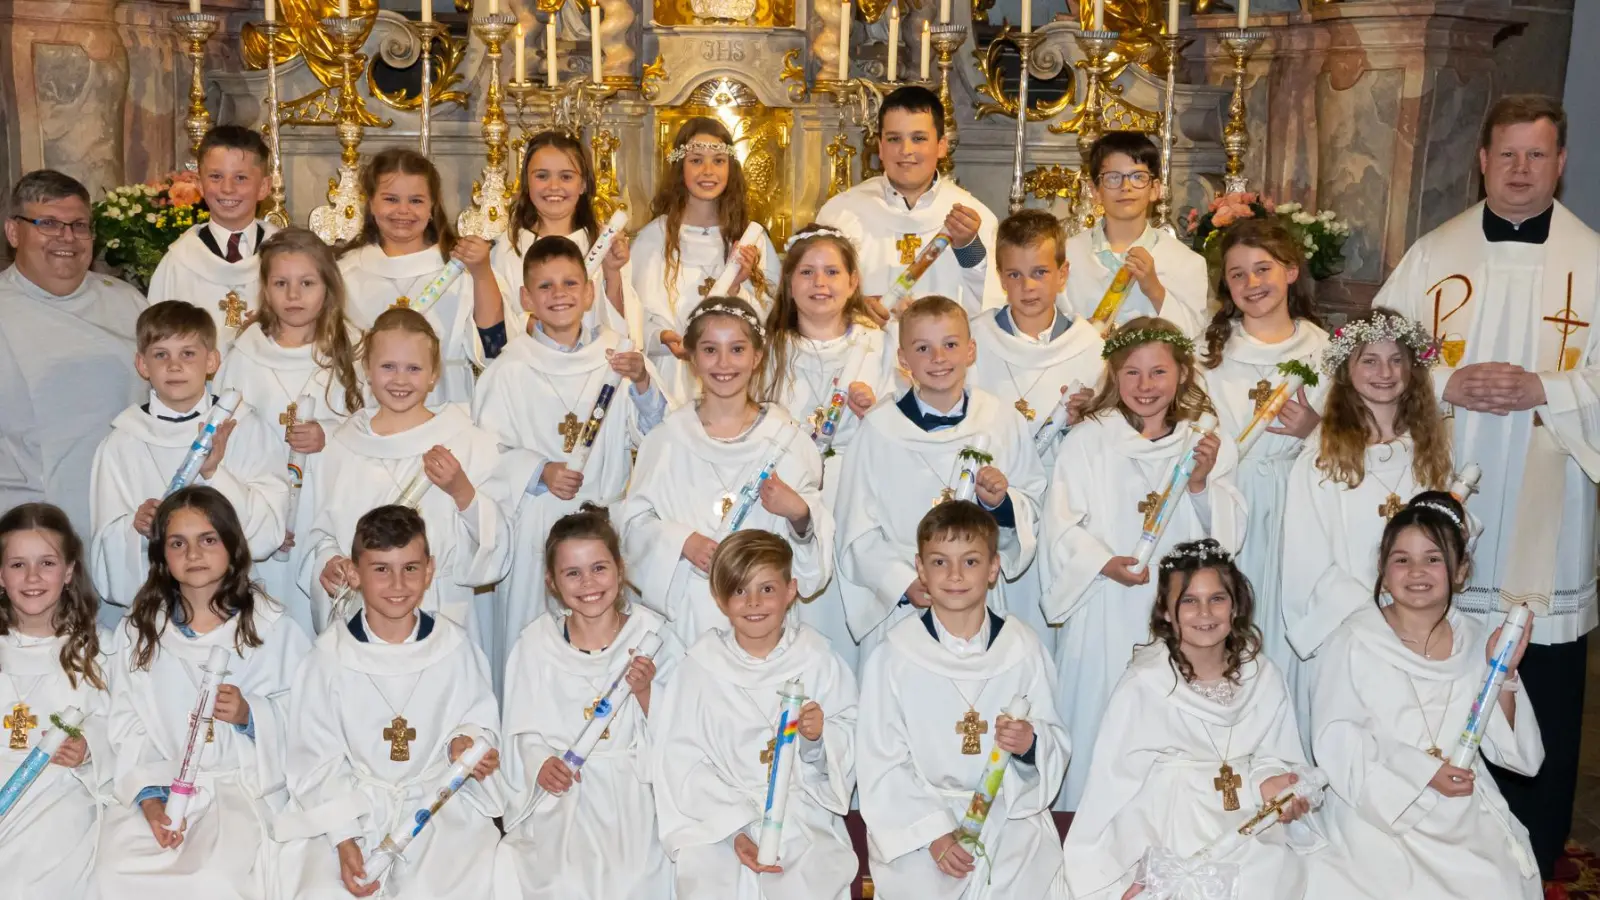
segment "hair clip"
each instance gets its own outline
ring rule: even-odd
[[[670,164],[682,161],[690,152],[701,152],[726,155],[732,158],[735,154],[734,148],[728,144],[720,141],[711,141],[695,139],[675,148],[667,154],[667,160]]]

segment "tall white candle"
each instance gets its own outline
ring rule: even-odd
[[[499,0],[488,0],[488,15],[498,15],[500,11],[499,4]]]
[[[1093,20],[1093,31],[1104,31],[1104,0],[1095,0]]]
[[[928,20],[924,20],[920,43],[920,81],[927,82],[930,78],[931,46],[931,26]]]
[[[1020,31],[1024,34],[1030,33],[1032,29],[1032,5],[1031,0],[1022,0],[1021,17]]]
[[[1176,35],[1179,31],[1179,4],[1180,0],[1169,0],[1168,21],[1167,31],[1169,35]]]
[[[270,23],[275,22],[276,16],[276,4],[275,0],[266,0],[265,5],[265,13],[264,18],[266,22]]]
[[[891,0],[892,4],[890,11],[888,42],[887,81],[893,82],[897,80],[898,61],[901,19],[898,3]]]
[[[940,24],[949,24],[951,16],[951,0],[940,0]]]
[[[551,13],[546,24],[546,74],[547,86],[553,88],[559,84],[557,48],[557,35],[555,14]]]
[[[597,84],[602,83],[603,71],[603,59],[600,38],[601,12],[598,1],[594,0],[590,6],[591,50],[592,62],[592,83]]]
[[[433,23],[433,0],[422,0],[421,5],[421,21],[426,24]],[[268,0],[269,5],[273,0]]]
[[[190,0],[189,5],[191,14],[199,14],[201,11],[201,0]]]
[[[1237,10],[1237,28],[1243,30],[1248,27],[1249,11],[1249,0],[1239,0],[1239,4]]]
[[[342,18],[349,18],[349,7],[348,0],[340,0],[338,7],[338,15]],[[192,0],[194,6],[198,7],[198,0]]]
[[[852,21],[852,9],[851,0],[842,0],[839,30],[839,44],[837,80],[842,81],[849,80],[849,44]]]
[[[516,42],[514,55],[515,59],[515,79],[518,84],[526,81],[526,51],[525,28],[519,21],[515,32]]]

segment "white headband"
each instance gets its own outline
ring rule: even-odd
[[[1464,529],[1464,523],[1458,514],[1453,510],[1439,503],[1425,500],[1417,502],[1411,505],[1420,508],[1425,508],[1440,513],[1450,520],[1460,529]]]
[[[717,302],[709,302],[698,306],[689,316],[688,323],[692,324],[695,320],[706,315],[724,315],[740,319],[749,325],[757,336],[764,339],[765,335],[764,327],[756,316],[745,310],[729,304]]]
[[[854,247],[854,242],[843,232],[830,226],[822,225],[813,225],[809,229],[791,236],[784,248],[786,253],[794,248],[797,243],[810,238],[826,236],[844,241]]]
[[[701,152],[726,155],[730,157],[734,156],[734,148],[727,144],[720,141],[711,141],[696,139],[674,149],[667,156],[668,163],[676,163],[682,160],[691,152]]]

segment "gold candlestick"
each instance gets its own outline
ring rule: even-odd
[[[433,94],[432,48],[435,40],[446,32],[444,27],[433,21],[422,22],[411,23],[421,45],[422,78],[421,93],[419,151],[425,156],[430,155]],[[432,0],[422,0],[426,3]]]
[[[1233,60],[1233,91],[1229,106],[1229,118],[1223,131],[1223,142],[1226,155],[1224,190],[1228,193],[1244,192],[1248,187],[1244,173],[1244,157],[1250,146],[1250,140],[1244,94],[1247,62],[1267,36],[1263,30],[1231,29],[1221,33],[1220,41]]]
[[[357,55],[368,24],[365,16],[323,18],[322,25],[331,38],[341,64],[342,74],[334,116],[336,131],[341,148],[341,163],[336,177],[330,181],[326,204],[312,211],[309,222],[311,229],[326,242],[333,244],[351,240],[360,233],[364,218],[364,199],[359,184],[360,145],[364,136],[363,112],[356,85]]]
[[[855,179],[852,164],[858,150],[849,144],[846,119],[861,130],[862,175],[866,178],[876,139],[878,111],[885,95],[905,82],[879,82],[861,76],[845,80],[816,78],[811,93],[831,96],[836,110],[836,135],[826,147],[831,172],[828,193],[831,197],[853,186]]]
[[[534,81],[514,81],[506,82],[505,92],[511,95],[515,104],[517,136],[510,144],[510,158],[513,163],[517,163],[522,159],[523,151],[529,139],[529,135],[526,117],[526,109],[530,98],[541,89]],[[518,172],[516,178],[520,179],[522,173]]]
[[[191,140],[191,160],[187,165],[190,170],[197,169],[200,143],[211,126],[211,117],[205,103],[206,95],[204,84],[204,61],[206,44],[219,27],[220,17],[209,13],[184,13],[172,17],[174,29],[186,44],[186,50],[191,62],[191,79],[189,95],[189,106],[185,120],[185,129]]]
[[[1104,105],[1105,77],[1108,70],[1106,59],[1116,46],[1120,36],[1120,32],[1088,30],[1075,33],[1074,38],[1087,59],[1085,67],[1087,73],[1084,105],[1078,125],[1076,142],[1079,155],[1079,196],[1074,204],[1076,208],[1074,218],[1079,229],[1091,228],[1097,220],[1092,192],[1093,177],[1089,170],[1089,158],[1093,145],[1105,131]]]
[[[510,178],[506,167],[508,126],[503,107],[501,80],[502,45],[511,34],[517,17],[507,12],[473,17],[471,26],[487,47],[489,75],[482,125],[482,133],[486,150],[486,164],[479,179],[472,184],[473,205],[459,214],[457,226],[460,233],[492,240],[507,231],[509,207],[515,195],[513,191],[514,179]]]
[[[1018,48],[1021,63],[1019,80],[1012,183],[1008,199],[1008,212],[1014,215],[1024,207],[1026,195],[1024,187],[1025,143],[1025,129],[1028,113],[1029,66],[1031,53],[1040,36],[1035,32],[1004,35]]]
[[[1161,139],[1161,192],[1155,211],[1157,225],[1176,237],[1176,225],[1173,219],[1171,206],[1173,177],[1171,171],[1171,159],[1174,142],[1175,84],[1179,38],[1177,33],[1162,35],[1162,40],[1167,60],[1166,82],[1164,92]]]
[[[954,177],[954,157],[958,142],[958,131],[949,84],[949,74],[956,53],[964,42],[967,34],[967,26],[952,23],[931,26],[931,42],[936,53],[939,70],[939,85],[937,93],[944,108],[944,120],[948,151],[946,157],[939,162],[939,172],[946,177]]]
[[[257,23],[256,28],[267,40],[267,55],[266,64],[268,79],[266,102],[267,117],[266,126],[270,154],[269,161],[269,180],[271,189],[263,218],[279,228],[287,227],[289,219],[285,203],[285,192],[282,165],[280,131],[281,114],[278,97],[277,74],[275,57],[277,36],[283,33],[285,27],[276,21]]]

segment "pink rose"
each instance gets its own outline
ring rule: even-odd
[[[199,202],[202,196],[199,186],[185,182],[175,182],[168,191],[168,198],[173,204],[187,206],[191,206]]]
[[[1232,224],[1236,219],[1235,207],[1229,206],[1217,210],[1213,213],[1212,222],[1213,226],[1219,228],[1223,228]]]

